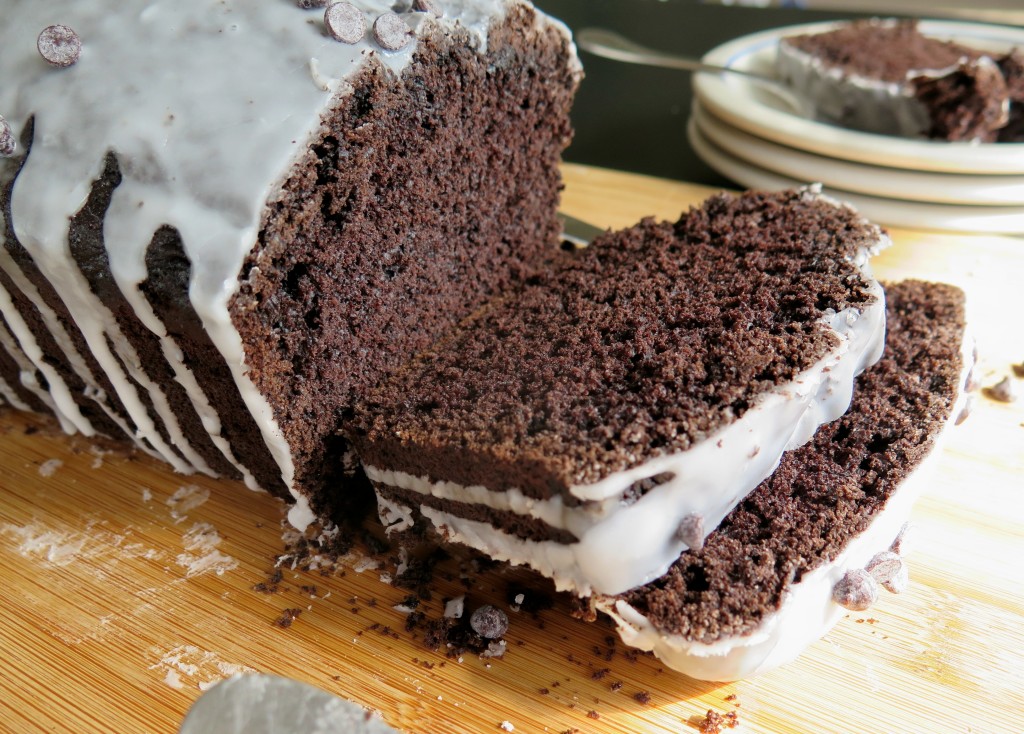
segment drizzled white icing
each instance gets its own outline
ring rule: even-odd
[[[662,633],[639,611],[624,601],[606,597],[595,599],[597,608],[614,618],[623,643],[652,652],[670,667],[696,679],[720,681],[736,680],[764,672],[795,659],[806,647],[825,634],[847,612],[832,599],[832,589],[848,570],[863,568],[874,554],[889,547],[909,515],[913,504],[926,488],[941,445],[966,403],[967,395],[961,391],[929,454],[893,493],[885,506],[862,533],[852,538],[844,550],[834,560],[803,575],[801,581],[790,586],[779,610],[765,619],[758,628],[746,635],[727,637],[709,644],[690,641],[682,636]],[[974,361],[971,351],[973,340],[966,334],[961,350],[963,368],[959,385],[964,385]]]
[[[789,382],[764,393],[741,417],[685,451],[646,460],[592,484],[571,486],[569,492],[584,503],[569,507],[560,496],[547,500],[532,499],[516,489],[498,491],[421,477],[383,467],[365,466],[366,473],[373,483],[527,516],[572,533],[578,542],[527,541],[503,532],[500,528],[421,505],[418,510],[451,540],[469,545],[499,560],[528,565],[554,581],[557,588],[587,595],[594,593],[617,594],[660,577],[687,547],[676,534],[682,520],[691,514],[701,514],[706,537],[734,506],[775,469],[784,451],[806,443],[820,424],[837,419],[849,408],[855,377],[880,357],[884,346],[885,303],[882,288],[871,278],[867,257],[889,242],[882,234],[873,247],[861,249],[854,261],[870,284],[874,301],[861,312],[850,308],[823,319],[838,339],[838,345],[817,363]],[[648,490],[637,502],[622,503],[623,493],[639,480],[668,474],[672,477]],[[407,526],[410,509],[387,500],[379,507],[383,522]]]
[[[415,53],[415,42],[399,52],[386,52],[374,43],[371,30],[354,46],[336,42],[324,32],[321,13],[304,11],[284,0],[170,0],[102,2],[16,0],[0,25],[0,111],[17,135],[34,116],[35,141],[11,194],[14,233],[63,300],[143,438],[180,471],[212,471],[185,438],[161,388],[149,380],[110,311],[95,297],[71,256],[68,244],[69,219],[82,208],[109,152],[116,154],[123,179],[113,194],[102,229],[114,279],[140,320],[161,340],[164,356],[192,401],[214,444],[255,484],[221,435],[220,419],[138,286],[147,277],[144,254],[155,232],[165,224],[177,229],[191,263],[190,302],[225,360],[289,487],[294,473],[290,451],[268,403],[247,377],[243,345],[227,311],[242,264],[254,244],[264,210],[293,164],[320,130],[321,117],[335,95],[351,90],[346,81],[373,59],[399,75]],[[490,25],[523,0],[445,0],[443,19],[409,11],[409,3],[354,0],[371,29],[375,18],[395,8],[417,36],[457,29],[484,51]],[[47,364],[7,296],[0,303],[27,357],[51,384],[51,403],[66,429],[93,432],[60,379]],[[84,42],[79,62],[68,69],[55,70],[41,59],[34,45],[39,31],[55,21],[72,27]],[[57,319],[8,256],[1,264],[35,305],[76,371],[98,396],[100,391]],[[165,444],[132,380],[147,392],[175,448]],[[314,518],[303,497],[298,496],[288,519],[301,528]],[[9,181],[15,170],[11,162],[0,166],[0,181]]]

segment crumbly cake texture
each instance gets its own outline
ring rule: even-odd
[[[429,345],[487,299],[522,279],[553,250],[561,227],[554,216],[561,186],[557,166],[570,134],[568,111],[576,81],[564,37],[553,27],[538,39],[533,12],[518,7],[490,36],[483,60],[464,37],[425,38],[397,86],[383,67],[368,69],[332,116],[326,132],[275,203],[242,273],[242,285],[232,304],[232,316],[246,344],[253,381],[270,402],[296,457],[296,482],[305,487],[334,483],[338,455],[347,449],[337,430],[347,422],[359,395]]]
[[[641,451],[646,457],[685,450],[745,413],[765,390],[787,382],[819,361],[837,341],[822,322],[828,310],[863,309],[875,300],[869,281],[854,264],[858,251],[877,242],[879,231],[850,209],[834,205],[804,191],[716,195],[674,223],[647,219],[634,228],[605,235],[552,269],[535,274],[520,291],[489,308],[368,397],[359,408],[366,435],[358,440],[363,463],[499,490],[516,488],[540,500],[562,494],[571,503],[570,485],[594,482],[637,463]]]
[[[964,386],[964,294],[953,286],[907,281],[887,287],[887,343],[885,356],[858,379],[853,403],[844,418],[822,427],[807,445],[786,455],[775,473],[746,498],[708,538],[702,550],[685,553],[660,580],[618,597],[643,615],[660,634],[681,636],[686,641],[710,645],[728,638],[752,635],[782,608],[793,588],[812,572],[840,557],[851,539],[866,532],[875,519],[932,450],[936,436],[952,417],[954,405]],[[889,537],[875,551],[883,551],[893,539]]]
[[[420,12],[409,3],[359,0],[344,5],[365,22],[366,34],[334,40],[319,14],[286,2],[244,3],[231,0],[156,0],[140,10],[60,0],[46,7],[23,2],[8,10],[0,34],[0,208],[0,314],[0,389],[6,402],[55,413],[65,430],[126,436],[179,471],[234,477],[297,501],[289,518],[300,527],[330,507],[324,488],[340,493],[351,457],[338,431],[360,391],[432,341],[491,296],[518,281],[553,250],[557,238],[558,160],[571,135],[567,114],[581,71],[567,29],[523,0],[447,0],[438,12]],[[62,19],[81,51],[64,69],[49,65],[35,41],[51,16]]]
[[[358,453],[379,494],[382,518],[392,533],[412,529],[416,512],[426,515],[437,529],[498,559],[527,564],[577,593],[622,591],[659,576],[687,545],[698,543],[733,505],[771,471],[784,449],[802,444],[819,424],[846,411],[854,376],[880,355],[884,328],[882,293],[865,266],[869,254],[885,242],[882,232],[850,209],[805,188],[781,193],[718,194],[674,223],[647,220],[632,228],[598,238],[590,246],[529,279],[522,289],[492,304],[368,396],[359,409]],[[613,550],[638,522],[648,529],[624,556]]]
[[[954,42],[930,38],[919,32],[917,20],[888,20],[872,19],[847,23],[827,32],[786,37],[779,45],[778,74],[808,95],[825,119],[864,130],[888,134],[919,135],[942,140],[973,140],[984,142],[1012,139],[1007,126],[1023,101],[1014,64],[1020,52],[1015,49],[1003,54],[989,54]]]

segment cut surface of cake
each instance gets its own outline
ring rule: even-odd
[[[880,361],[859,377],[849,412],[836,422],[823,426],[808,444],[784,456],[778,469],[731,512],[699,551],[685,552],[662,579],[619,596],[596,598],[596,606],[614,617],[626,644],[652,651],[669,666],[701,680],[731,680],[750,676],[791,660],[851,610],[866,611],[880,588],[897,592],[905,588],[907,571],[899,537],[912,505],[928,482],[926,459],[933,454],[942,432],[959,414],[973,357],[965,336],[963,293],[953,286],[909,281],[886,287],[888,311],[886,353]]]
[[[921,34],[916,21],[871,19],[840,24],[827,32],[787,36],[780,41],[776,62],[777,75],[800,92],[812,103],[821,119],[856,129],[883,134],[954,141],[994,142],[1013,138],[1007,126],[1024,99],[1021,95],[1015,62],[1020,56],[1016,49],[997,55]]]
[[[556,246],[560,154],[571,137],[567,113],[581,72],[568,31],[524,0],[447,0],[430,4],[362,0],[339,4],[340,22],[287,1],[161,0],[140,5],[60,1],[8,3],[0,33],[0,133],[0,337],[2,394],[9,403],[55,412],[65,429],[127,437],[181,471],[235,477],[297,501],[289,518],[300,527],[330,507],[329,493],[342,491],[348,447],[337,431],[360,392],[425,347],[488,299],[526,276]]]
[[[492,304],[372,393],[359,408],[363,433],[352,440],[377,491],[381,518],[392,531],[408,530],[421,513],[448,539],[475,547],[494,558],[528,565],[576,593],[618,593],[660,577],[684,548],[697,546],[735,504],[774,469],[783,451],[804,443],[821,423],[836,419],[848,408],[854,377],[880,356],[884,335],[884,298],[868,267],[868,256],[888,241],[884,234],[853,211],[809,189],[716,196],[673,223],[648,220],[633,228],[605,236],[533,278],[517,292]]]

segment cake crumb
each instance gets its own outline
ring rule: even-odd
[[[651,694],[647,691],[639,691],[633,695],[634,700],[640,703],[645,705],[650,703],[651,699]]]
[[[513,732],[515,727],[511,722],[506,720],[499,723],[499,728],[507,732]]]
[[[599,720],[600,718],[600,714],[595,710],[591,710],[587,712],[587,717],[594,720]]]
[[[274,624],[283,629],[289,628],[297,617],[304,611],[300,608],[284,609],[280,616],[275,620]]]

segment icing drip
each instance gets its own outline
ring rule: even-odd
[[[57,0],[46,3],[18,2],[6,11],[0,33],[0,111],[17,136],[34,117],[35,132],[31,150],[12,188],[12,231],[61,296],[139,430],[136,437],[151,444],[180,471],[210,470],[182,434],[160,386],[149,381],[111,314],[90,290],[68,251],[68,221],[85,202],[109,151],[116,156],[123,178],[113,193],[102,228],[112,275],[138,317],[161,341],[163,355],[192,401],[211,439],[254,486],[252,476],[238,461],[220,432],[220,419],[138,287],[146,278],[145,254],[155,232],[164,225],[177,229],[192,265],[189,300],[230,370],[289,487],[294,473],[290,452],[267,402],[247,377],[244,347],[227,311],[242,263],[256,239],[266,205],[298,157],[315,137],[334,96],[352,89],[346,81],[373,59],[399,75],[415,54],[416,42],[394,52],[381,49],[369,31],[353,45],[337,42],[326,32],[321,13],[303,11],[290,2],[243,2],[239,0],[160,0],[122,4]],[[523,0],[446,0],[441,19],[381,0],[354,0],[369,30],[377,17],[396,9],[415,37],[456,29],[483,51],[490,25]],[[0,304],[28,358],[50,383],[52,404],[66,430],[93,431],[47,366],[8,297]],[[75,30],[82,41],[81,57],[72,67],[57,70],[45,63],[34,46],[37,35],[55,19]],[[98,389],[60,324],[37,296],[30,296],[74,368],[93,389]],[[136,392],[135,382],[145,388],[177,450],[166,445]],[[298,496],[288,519],[301,528],[314,518],[304,499]],[[3,264],[26,293],[32,293],[8,258]],[[13,166],[0,170],[0,183],[11,181]]]

